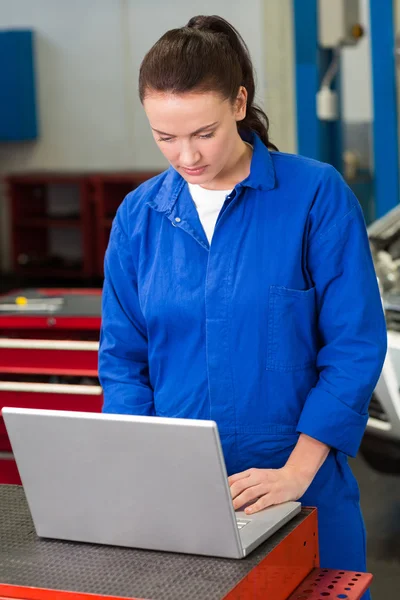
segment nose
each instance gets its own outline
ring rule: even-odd
[[[180,165],[187,168],[194,168],[199,162],[201,158],[200,152],[189,142],[187,143],[183,143],[181,147],[180,154]]]

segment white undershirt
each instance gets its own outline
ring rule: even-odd
[[[188,183],[190,193],[198,212],[199,217],[210,245],[212,239],[217,219],[226,198],[233,190],[210,190],[202,188],[200,185]],[[244,143],[253,150],[253,146],[247,142]]]
[[[188,183],[190,193],[198,212],[199,217],[210,245],[215,227],[216,221],[227,196],[231,193],[232,190],[210,190],[202,188],[200,185]]]

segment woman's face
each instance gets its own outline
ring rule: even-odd
[[[181,94],[152,92],[146,96],[143,103],[156,143],[165,157],[187,182],[211,187],[224,177],[243,151],[243,143],[237,131],[237,122],[245,118],[247,94],[245,88],[240,88],[238,99],[234,106],[229,100],[225,100],[216,92],[188,92]]]

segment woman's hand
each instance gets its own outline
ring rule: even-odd
[[[257,501],[245,509],[246,514],[250,514],[255,513],[270,506],[289,501],[298,500],[305,492],[311,483],[314,476],[312,476],[301,473],[295,468],[287,465],[279,469],[259,469],[253,468],[231,476],[228,480],[230,486],[234,509],[236,510],[251,502]]]
[[[298,500],[306,491],[329,454],[330,448],[325,444],[305,434],[301,433],[296,445],[284,467],[277,469],[259,469],[253,468],[231,476],[228,480],[235,510],[242,508],[245,504],[254,503],[245,509],[246,514],[252,514],[270,506],[289,501]]]

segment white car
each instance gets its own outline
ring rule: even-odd
[[[368,233],[376,271],[380,286],[386,318],[388,334],[388,351],[382,373],[372,397],[369,409],[369,418],[365,435],[361,447],[361,452],[369,464],[377,470],[389,473],[400,473],[400,394],[399,390],[400,374],[400,205],[368,227]]]

